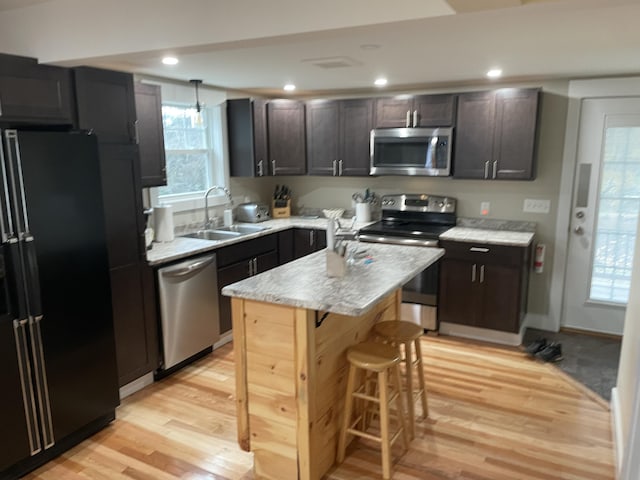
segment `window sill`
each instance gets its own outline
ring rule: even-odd
[[[203,195],[184,198],[161,198],[155,195],[153,205],[171,205],[174,212],[183,212],[204,209],[205,204]],[[217,194],[215,195],[209,195],[208,200],[208,207],[220,207],[228,204],[228,198],[223,194]]]

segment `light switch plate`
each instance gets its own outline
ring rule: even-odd
[[[524,199],[523,212],[533,213],[548,214],[550,211],[550,200],[546,199]]]
[[[480,208],[480,212],[481,216],[488,216],[490,212],[490,202],[481,202]]]

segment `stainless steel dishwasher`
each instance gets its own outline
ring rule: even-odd
[[[210,347],[219,339],[219,320],[216,255],[210,254],[159,269],[158,274],[163,353],[163,362],[161,370],[169,369]]]

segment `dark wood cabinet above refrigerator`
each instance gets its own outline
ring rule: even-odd
[[[18,125],[27,124],[50,125],[71,125],[73,121],[74,106],[72,89],[71,74],[68,69],[54,66],[38,64],[37,59],[0,54],[0,123]]]

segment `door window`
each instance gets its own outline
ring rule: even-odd
[[[615,127],[606,127],[599,196],[600,200],[596,222],[592,267],[592,274],[589,299],[593,301],[624,304],[628,301],[638,218],[640,210],[640,127]]]

